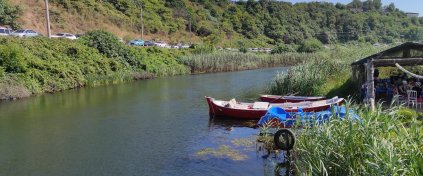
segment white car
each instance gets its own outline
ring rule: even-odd
[[[66,33],[59,33],[55,35],[50,36],[52,37],[50,38],[64,38],[72,40],[78,39],[77,38],[74,34]]]
[[[11,36],[22,37],[34,37],[39,35],[38,33],[32,30],[28,29],[20,29],[22,30],[18,30],[10,34]]]
[[[154,45],[158,47],[167,48],[168,46],[168,44],[163,42],[155,42]]]
[[[0,28],[0,36],[9,36],[12,32],[12,30],[7,28]]]

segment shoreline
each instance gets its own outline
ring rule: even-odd
[[[281,65],[277,66],[265,67],[252,68],[230,71],[222,71],[202,72],[197,72],[186,74],[182,74],[170,76],[157,77],[153,75],[150,75],[150,77],[146,77],[140,78],[133,75],[134,76],[132,80],[124,81],[119,81],[115,83],[112,80],[112,83],[108,83],[95,85],[88,85],[80,86],[64,90],[54,91],[50,92],[34,93],[25,94],[25,96],[7,95],[1,95],[0,99],[0,103],[5,102],[11,102],[26,99],[31,98],[35,96],[46,94],[54,94],[61,93],[65,91],[69,91],[71,90],[87,88],[92,87],[106,86],[124,84],[141,81],[150,80],[158,78],[170,78],[178,76],[191,75],[192,75],[212,74],[217,73],[236,72],[252,70],[266,69],[269,68],[285,67],[294,66],[292,65]],[[3,98],[6,97],[8,98]]]

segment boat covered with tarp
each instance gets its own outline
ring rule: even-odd
[[[313,112],[304,112],[301,108],[296,112],[287,112],[283,109],[279,107],[274,107],[270,108],[264,116],[259,120],[258,125],[263,126],[267,125],[270,126],[278,126],[286,128],[292,127],[298,120],[302,123],[317,124],[327,121],[330,117],[334,117],[344,119],[347,115],[354,120],[360,120],[360,118],[353,110],[349,110],[349,112],[345,106],[331,106],[333,107],[326,109],[328,110]]]

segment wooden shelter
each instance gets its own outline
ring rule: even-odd
[[[366,83],[367,85],[366,101],[370,104],[373,110],[375,103],[375,93],[374,89],[375,87],[373,78],[374,72],[375,67],[395,67],[397,63],[402,66],[412,66],[423,65],[423,44],[411,42],[407,42],[400,45],[378,53],[372,55],[352,63],[352,79],[356,85],[360,88],[362,84]]]

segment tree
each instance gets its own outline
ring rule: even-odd
[[[0,0],[0,26],[7,25],[14,29],[18,29],[20,26],[20,25],[17,21],[22,12],[21,8],[18,6],[11,6],[4,0]]]
[[[397,9],[394,3],[391,3],[387,6],[386,11],[391,12],[396,12],[397,10]]]
[[[361,9],[363,7],[363,3],[359,0],[354,0],[349,4],[347,5],[351,8]]]

